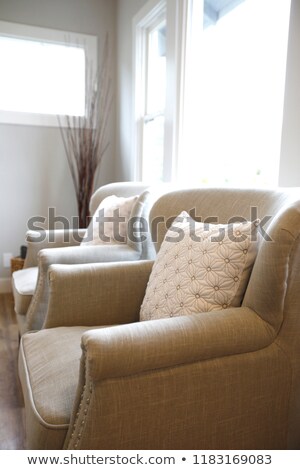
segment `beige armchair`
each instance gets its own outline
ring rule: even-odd
[[[183,210],[195,209],[202,220],[212,215],[225,224],[233,215],[250,219],[251,208],[256,207],[264,229],[264,216],[273,216],[266,229],[272,241],[262,241],[241,307],[174,318],[139,322],[139,313],[153,261],[92,264],[78,266],[52,265],[49,270],[50,294],[44,330],[23,335],[20,348],[19,373],[25,398],[27,449],[300,449],[300,443],[300,198],[292,192],[280,191],[214,189],[210,190],[199,189],[172,192],[161,197],[151,210],[151,220],[164,216],[166,220],[177,215]],[[156,245],[158,251],[166,231],[165,224],[159,223]]]
[[[80,245],[81,239],[85,233],[85,229],[78,230],[59,230],[42,232],[45,238],[42,242],[39,231],[28,231],[27,236],[28,249],[23,270],[17,271],[12,275],[12,285],[16,314],[20,333],[34,329],[40,329],[43,323],[48,303],[48,289],[47,272],[50,265],[54,263],[67,264],[119,261],[126,261],[153,258],[155,251],[148,238],[143,244],[129,240],[127,244],[117,245],[100,245],[96,246]],[[97,190],[91,198],[90,207],[91,214],[94,214],[100,203],[107,197],[113,195],[127,197],[139,195],[139,198],[135,205],[135,211],[140,213],[141,203],[143,207],[142,213],[138,215],[148,219],[151,197],[146,185],[139,183],[129,183],[114,183],[103,186]]]

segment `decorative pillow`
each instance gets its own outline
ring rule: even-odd
[[[152,270],[140,312],[140,321],[146,320],[185,315],[192,313],[225,309],[231,306],[240,306],[250,275],[257,251],[259,221],[234,223],[227,225],[218,225],[195,222],[186,212],[182,212],[173,223],[166,235],[156,259]]]
[[[128,197],[130,198],[118,197],[113,195],[103,199],[94,214],[87,230],[81,244],[90,245],[95,245],[108,243],[111,244],[120,244],[127,243],[127,232],[128,222],[131,216],[131,214],[138,199],[138,196]],[[103,220],[106,218],[119,218],[123,221],[116,222]]]

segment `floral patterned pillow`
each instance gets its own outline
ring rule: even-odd
[[[240,306],[246,289],[258,248],[258,233],[259,221],[249,222],[240,222],[227,225],[206,224],[193,221],[187,213],[183,212],[175,220],[166,235],[156,259],[152,270],[140,312],[140,320],[146,320],[185,315],[198,312],[217,310]]]

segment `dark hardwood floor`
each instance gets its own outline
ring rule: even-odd
[[[13,308],[13,300],[11,294],[0,294],[0,449],[24,449],[24,406],[20,384],[19,384],[17,363],[19,342],[17,325]]]

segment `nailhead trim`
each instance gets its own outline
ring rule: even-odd
[[[68,449],[72,448],[77,449],[79,446],[83,433],[83,429],[88,411],[89,405],[91,401],[91,397],[86,395],[87,393],[90,395],[92,394],[93,388],[91,382],[87,391],[86,383],[84,384],[82,389],[83,391],[80,396],[81,396],[81,400],[78,406],[79,411],[77,411],[76,416],[71,435],[70,440],[68,444]],[[75,432],[77,428],[77,433]],[[83,406],[84,403],[84,408]]]

